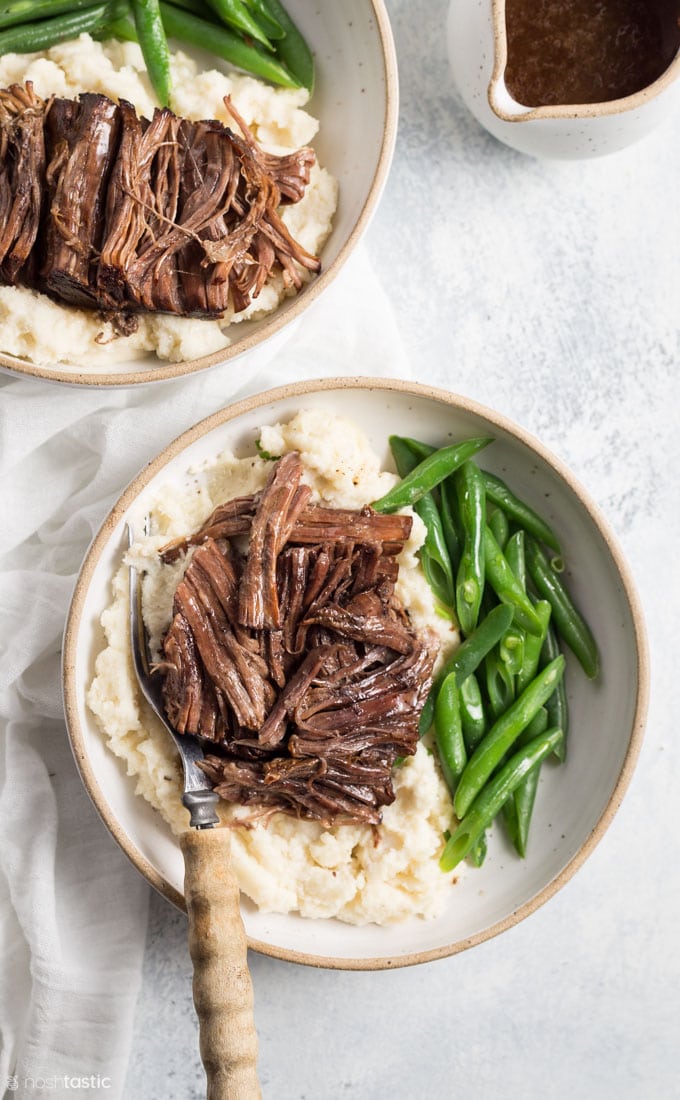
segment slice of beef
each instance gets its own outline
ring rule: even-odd
[[[165,563],[177,560],[189,547],[199,545],[209,539],[228,539],[249,533],[257,505],[258,499],[255,495],[237,498],[218,506],[199,531],[191,536],[174,539],[163,547],[158,554]]]
[[[260,629],[279,629],[281,625],[277,579],[277,559],[289,537],[295,523],[311,494],[310,487],[301,485],[302,464],[298,452],[291,452],[275,464],[261,495],[252,523],[247,561],[241,580],[239,592],[239,620],[244,626]]]
[[[176,260],[178,270],[182,272],[182,287],[186,312],[192,315],[222,315],[229,305],[230,282],[230,264],[224,261],[214,264],[206,264],[201,238],[219,240],[229,233],[228,217],[238,183],[239,169],[232,144],[220,140],[221,135],[205,123],[194,126],[183,124],[179,132],[182,145],[182,170],[178,221],[191,220],[192,209],[210,209],[212,196],[219,190],[220,212],[210,219],[201,233],[184,241]]]
[[[385,613],[384,605],[375,599],[372,607],[359,608],[349,605],[345,607],[335,603],[326,605],[306,616],[304,625],[318,624],[346,638],[350,638],[360,642],[386,646],[400,653],[408,653],[413,649],[414,639],[412,631],[398,621],[395,616]]]
[[[98,308],[95,265],[101,248],[104,225],[104,211],[109,177],[117,151],[120,115],[117,105],[104,96],[84,92],[77,101],[54,99],[48,106],[45,131],[47,162],[47,209],[42,242],[44,254],[39,277],[42,288],[50,295],[70,304]]]
[[[258,741],[268,747],[279,744],[285,735],[288,718],[292,715],[310,685],[321,669],[329,653],[329,646],[320,646],[310,650],[283,688],[259,732]]]
[[[341,541],[362,544],[380,544],[383,554],[399,554],[412,529],[412,516],[398,514],[386,515],[375,512],[366,507],[359,511],[311,506],[303,512],[294,532],[294,541],[300,543],[333,542]]]
[[[225,307],[223,303],[215,310],[206,310],[205,296],[201,303],[191,291],[189,304],[185,303],[184,290],[200,272],[201,254],[192,271],[188,270],[185,250],[188,242],[199,240],[202,229],[222,212],[225,188],[224,171],[231,163],[231,149],[220,128],[212,130],[209,123],[189,124],[165,109],[156,111],[141,140],[140,157],[143,163],[148,163],[152,199],[147,215],[147,230],[125,272],[128,296],[134,304],[145,309],[196,315],[220,315]]]
[[[46,181],[46,161],[43,122],[44,103],[34,92],[30,82],[25,86],[13,85],[5,91],[0,91],[0,277],[3,282],[13,285],[20,281],[32,283],[33,273],[29,269],[29,260],[39,232]]]
[[[196,588],[188,571],[175,593],[175,606],[189,625],[206,672],[220,695],[225,697],[233,710],[239,725],[254,730],[259,729],[264,720],[264,691],[238,643],[229,628],[226,618],[204,602],[202,590]]]
[[[104,302],[110,309],[124,309],[129,307],[126,273],[148,231],[148,224],[154,202],[150,179],[150,164],[144,162],[141,148],[146,122],[138,117],[132,105],[121,99],[119,106],[121,122],[121,134],[117,157],[113,166],[106,198],[104,234],[97,272],[97,286]]]
[[[279,191],[282,204],[295,204],[302,198],[309,183],[311,170],[315,163],[315,156],[312,148],[304,147],[288,154],[280,155],[267,153],[261,149],[251,130],[233,104],[231,97],[227,96],[224,101],[226,109],[236,123],[251,154],[263,169],[274,181]]]
[[[340,712],[344,710],[348,713],[353,706],[372,699],[382,699],[393,692],[408,694],[409,704],[418,708],[424,700],[419,699],[430,657],[427,646],[414,646],[410,654],[397,658],[384,648],[369,650],[368,654],[308,689],[296,707],[294,716],[297,727],[304,730],[337,729],[343,724]]]
[[[380,546],[382,555],[391,556],[399,554],[412,529],[412,517],[408,515],[383,515],[366,507],[360,511],[309,505],[303,508],[291,531],[291,542],[300,545],[312,545],[341,543]],[[163,561],[169,562],[175,560],[189,547],[199,544],[207,538],[231,538],[249,533],[260,496],[256,495],[237,498],[217,507],[198,532],[184,538],[173,540],[161,549],[160,554]]]
[[[161,667],[165,673],[164,690],[166,712],[172,726],[181,734],[201,732],[205,736],[201,719],[204,700],[204,675],[193,633],[185,616],[178,612],[174,617],[165,639],[165,661]]]
[[[345,823],[379,824],[381,818],[380,807],[394,801],[394,791],[385,786],[385,769],[380,769],[380,776],[368,773],[365,778],[376,781],[360,784],[352,781],[346,770],[320,758],[295,760],[278,758],[270,762],[226,760],[209,755],[202,764],[202,769],[214,784],[219,795],[226,800],[256,807],[260,817],[263,813],[284,812],[299,817],[315,819],[328,826]]]

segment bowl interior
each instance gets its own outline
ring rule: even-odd
[[[314,94],[307,108],[321,123],[314,145],[320,163],[339,181],[339,198],[332,231],[321,253],[322,271],[295,297],[285,300],[274,313],[260,320],[245,322],[231,328],[232,345],[212,355],[180,363],[160,362],[153,355],[89,370],[73,365],[38,366],[0,352],[0,369],[73,384],[116,385],[156,381],[191,373],[239,357],[270,340],[304,311],[333,280],[365,230],[382,191],[391,160],[396,135],[397,75],[391,29],[382,0],[345,0],[341,5],[329,0],[310,5],[301,0],[291,0],[286,7],[308,41],[316,58],[317,76]],[[182,46],[206,68],[229,68],[216,57]]]
[[[83,699],[92,676],[94,658],[103,641],[98,617],[109,601],[109,585],[123,549],[125,518],[141,521],[146,490],[184,477],[187,468],[227,446],[250,454],[258,426],[288,418],[303,406],[320,406],[358,423],[387,463],[389,433],[409,434],[438,444],[471,435],[492,434],[496,442],[480,457],[480,464],[505,478],[516,492],[544,514],[561,536],[572,590],[594,629],[602,653],[602,674],[596,683],[588,681],[574,660],[568,657],[567,680],[571,730],[566,764],[543,767],[526,861],[518,860],[497,828],[491,837],[487,859],[482,869],[464,868],[441,917],[431,921],[413,920],[394,927],[354,927],[334,920],[312,921],[292,915],[262,914],[244,899],[243,916],[252,947],[298,961],[349,968],[403,965],[453,953],[498,932],[527,915],[569,878],[603,833],[624,792],[639,748],[646,705],[646,655],[644,631],[634,589],[621,555],[598,512],[568,472],[537,441],[492,412],[453,395],[401,383],[338,379],[322,383],[306,383],[265,394],[222,411],[175,442],[126,490],[97,537],[84,564],[74,598],[65,643],[65,694],[71,742],[87,788],[110,830],[139,869],[177,904],[181,904],[183,865],[177,843],[161,819],[142,798],[137,798],[122,765],[107,749]]]

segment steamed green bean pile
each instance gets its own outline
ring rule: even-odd
[[[161,106],[169,106],[172,92],[168,38],[213,54],[234,66],[279,86],[292,88],[305,87],[311,92],[314,84],[314,60],[308,45],[279,0],[115,0],[0,0],[0,54],[38,52],[87,32],[97,39],[115,38],[139,43],[153,88]]]
[[[462,642],[435,678],[420,720],[421,737],[432,728],[442,773],[451,794],[457,826],[447,837],[439,866],[448,873],[466,856],[478,867],[486,855],[486,831],[496,819],[501,820],[518,855],[525,857],[540,769],[546,759],[565,760],[569,720],[564,680],[565,659],[561,647],[570,648],[589,679],[599,674],[599,652],[590,629],[566,588],[560,542],[551,526],[498,477],[480,468],[475,457],[493,441],[488,438],[475,438],[439,449],[411,438],[391,436],[390,444],[400,482],[372,506],[378,512],[392,512],[410,504],[425,523],[426,537],[419,553],[423,570],[441,611],[457,622]]]

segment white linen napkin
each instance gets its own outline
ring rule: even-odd
[[[118,495],[140,468],[179,433],[236,397],[302,378],[356,374],[402,376],[409,373],[391,307],[362,247],[303,320],[292,329],[282,350],[262,348],[254,356],[181,380],[127,389],[101,390],[63,386],[26,379],[0,378],[0,483],[3,487],[4,516],[0,528],[0,722],[3,739],[0,760],[0,1093],[28,1098],[70,1096],[74,1087],[110,1097],[122,1097],[143,953],[149,889],[106,831],[82,787],[70,751],[63,719],[60,677],[60,651],[63,628],[75,577],[90,541]]]

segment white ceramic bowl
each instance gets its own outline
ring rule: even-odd
[[[602,653],[602,673],[591,683],[568,655],[566,678],[572,727],[566,764],[543,769],[526,861],[516,858],[498,829],[491,836],[488,858],[481,869],[465,868],[442,916],[432,921],[414,919],[393,927],[356,927],[333,920],[311,920],[292,915],[261,914],[244,898],[242,909],[250,946],[265,953],[299,962],[348,969],[396,967],[456,953],[498,933],[529,915],[567,881],[602,837],[626,790],[641,742],[647,702],[648,669],[643,621],[632,579],[605,521],[569,471],[535,439],[500,415],[453,394],[407,383],[363,378],[309,382],[270,391],[224,409],[187,432],[150,463],[120,497],[89,550],[76,587],[66,629],[64,652],[65,707],[72,746],[86,788],[113,836],[147,879],[178,906],[182,906],[183,863],[178,844],[158,814],[138,796],[120,761],[109,752],[85,701],[85,689],[92,679],[94,660],[104,641],[98,619],[110,600],[110,582],[122,559],[125,518],[141,519],[146,493],[183,477],[189,467],[227,447],[252,453],[256,427],[291,417],[302,407],[321,407],[359,423],[385,462],[389,462],[387,436],[395,431],[437,443],[468,436],[492,435],[496,441],[484,453],[483,465],[504,477],[519,495],[544,513],[560,534],[575,597],[591,622]]]
[[[252,357],[264,343],[275,340],[286,326],[300,319],[338,274],[366,230],[379,199],[389,170],[396,136],[398,105],[397,67],[391,30],[383,0],[321,0],[311,5],[303,0],[287,0],[287,8],[307,39],[315,55],[317,75],[314,93],[307,108],[320,122],[320,130],[313,144],[320,162],[339,181],[339,202],[331,233],[321,252],[322,270],[297,296],[286,300],[274,313],[259,321],[244,322],[230,329],[231,346],[208,356],[178,363],[163,362],[150,355],[103,370],[88,370],[67,365],[39,366],[0,352],[0,370],[60,382],[98,386],[116,386],[164,380],[207,369],[216,364],[235,360],[249,352]],[[229,68],[205,53],[200,57],[207,68]]]

